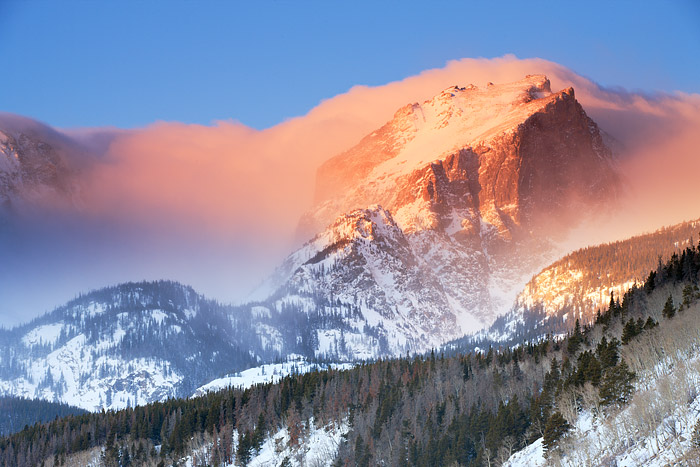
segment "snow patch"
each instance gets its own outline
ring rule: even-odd
[[[28,347],[31,347],[35,345],[54,345],[57,341],[63,329],[63,323],[52,323],[54,324],[43,325],[31,330],[22,338],[22,342]]]

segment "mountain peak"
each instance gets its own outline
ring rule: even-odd
[[[576,100],[572,87],[554,92],[546,75],[529,75],[518,81],[481,87],[452,85],[422,103],[413,103],[400,108],[389,122],[365,137],[352,148],[326,161],[317,172],[318,205],[300,222],[300,233],[317,236],[287,260],[279,283],[304,283],[304,290],[326,290],[327,286],[316,284],[319,271],[333,271],[342,261],[359,278],[360,264],[377,274],[378,257],[405,266],[434,287],[433,305],[444,312],[443,322],[468,330],[482,325],[509,307],[519,289],[554,251],[553,241],[593,209],[597,210],[616,193],[617,182],[611,152],[605,145],[598,128]],[[348,296],[377,293],[373,284],[400,283],[380,278],[396,276],[385,271]],[[386,310],[387,302],[376,307]]]
[[[464,86],[452,85],[422,103],[414,102],[399,108],[389,122],[363,138],[357,145],[326,161],[318,170],[315,201],[320,202],[345,193],[364,178],[372,175],[376,178],[404,174],[466,146],[475,146],[507,131],[513,131],[532,114],[542,110],[561,95],[552,93],[549,79],[544,75],[529,75],[523,79],[512,83],[500,84],[489,83],[484,89],[472,84]],[[324,219],[328,223],[337,213]]]
[[[539,210],[548,215],[565,208],[569,198],[599,200],[610,192],[611,152],[604,144],[597,127],[576,100],[573,88],[552,92],[550,80],[544,75],[529,75],[518,81],[481,87],[452,85],[423,103],[412,103],[398,110],[391,121],[364,138],[354,147],[330,159],[319,168],[317,176],[317,208],[304,218],[300,227],[310,234],[327,225],[341,213],[363,206],[379,203],[391,212],[400,227],[409,231],[453,225],[457,231],[482,232],[491,225],[500,237],[508,239]],[[461,220],[438,218],[453,212],[453,207],[463,211]],[[459,189],[459,193],[441,193],[450,183]],[[446,206],[461,198],[458,206]]]

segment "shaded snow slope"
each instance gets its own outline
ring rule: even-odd
[[[470,255],[445,234],[425,232],[425,235],[408,237],[385,209],[376,205],[340,216],[327,228],[287,259],[265,287],[274,291],[266,303],[276,309],[291,306],[304,307],[317,323],[317,356],[337,359],[368,358],[384,355],[401,355],[407,352],[421,352],[440,345],[446,337],[455,337],[484,326],[489,318],[468,307],[462,300],[464,294],[472,294],[487,300],[487,281],[479,277],[484,255],[476,251]],[[461,283],[452,276],[457,272],[473,274],[474,281]],[[429,265],[430,261],[441,263],[438,272]]]

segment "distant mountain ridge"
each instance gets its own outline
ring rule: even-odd
[[[359,319],[356,308],[327,301],[324,297],[312,294],[306,297],[306,304],[267,301],[240,306],[224,305],[197,294],[191,287],[170,281],[124,283],[90,292],[28,323],[9,330],[0,329],[0,396],[34,398],[70,404],[87,410],[116,409],[177,397],[188,397],[198,388],[217,378],[266,363],[283,361],[290,355],[298,355],[309,360],[328,359],[344,361],[390,355],[383,331]],[[328,329],[337,330],[337,338],[329,333]],[[360,326],[354,330],[352,323]]]

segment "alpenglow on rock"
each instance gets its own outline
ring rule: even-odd
[[[487,230],[491,239],[508,239],[521,234],[520,230],[538,228],[541,217],[567,213],[567,203],[580,198],[583,202],[604,201],[614,194],[614,175],[611,153],[605,144],[598,126],[590,119],[575,98],[572,87],[553,94],[546,76],[534,75],[514,83],[488,86],[483,90],[474,86],[449,88],[422,104],[411,104],[399,110],[391,121],[363,139],[354,147],[328,160],[318,170],[316,196],[318,206],[304,219],[318,231],[343,212],[373,204],[380,204],[391,212],[402,229],[410,233],[422,230],[444,230],[464,241],[482,239],[482,230]]]

